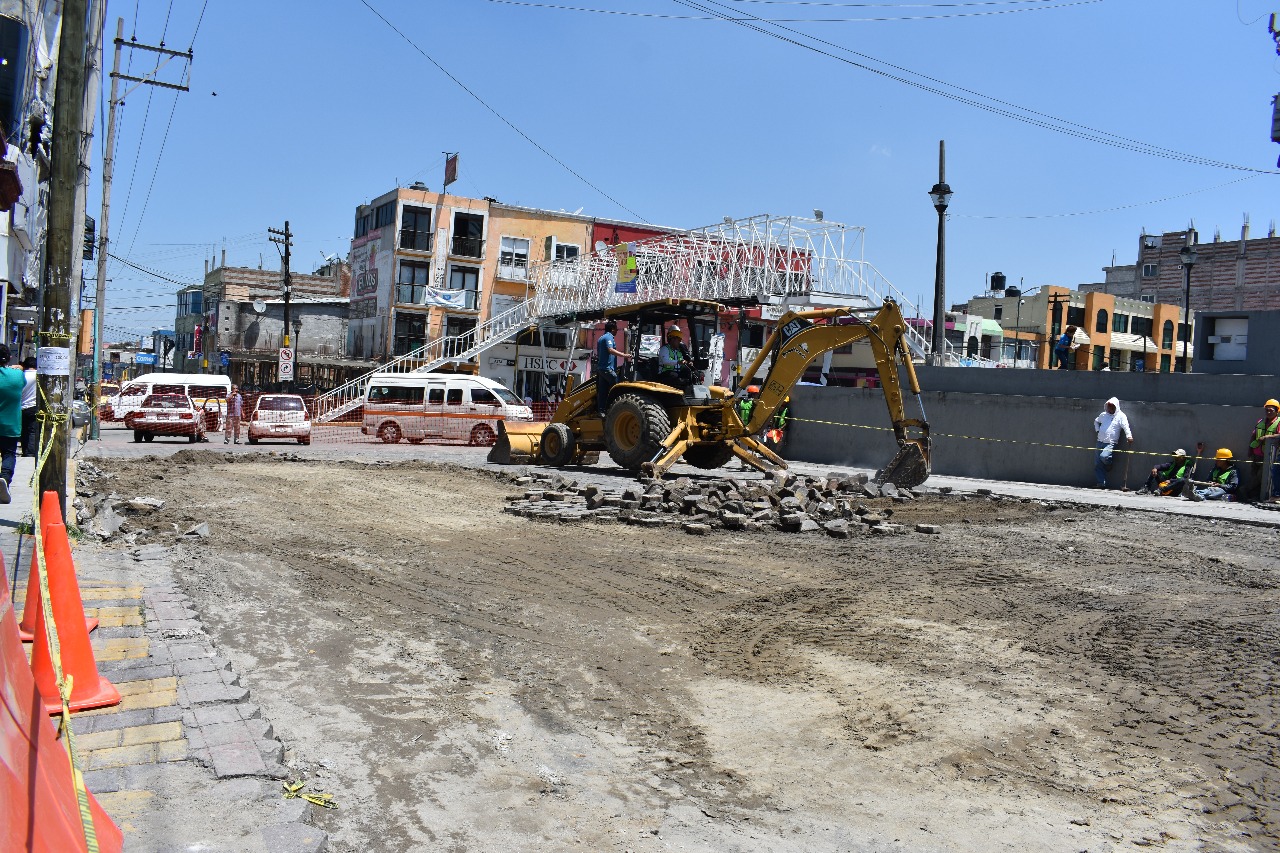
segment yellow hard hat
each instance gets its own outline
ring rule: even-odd
[[[1267,400],[1264,405],[1264,408],[1274,408],[1280,411],[1280,401],[1273,398]]]
[[[1215,458],[1219,460],[1231,460],[1233,457],[1232,452],[1227,448],[1219,448],[1215,454]]]
[[[683,338],[683,331],[677,326],[673,326],[668,329],[666,334],[669,337],[673,335]]]

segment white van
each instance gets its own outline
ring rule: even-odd
[[[230,392],[231,383],[230,378],[224,375],[163,373],[158,372],[141,375],[124,383],[118,393],[105,400],[102,414],[103,420],[122,420],[127,415],[139,409],[143,400],[152,393],[182,393],[189,397],[197,410],[212,410],[216,407],[220,416],[225,414],[226,400]]]
[[[364,400],[362,434],[379,437],[385,443],[397,443],[403,438],[412,443],[419,443],[427,439],[462,441],[479,446],[493,445],[497,435],[497,422],[501,420],[533,420],[532,410],[512,392],[498,382],[478,376],[434,373],[407,373],[403,374],[375,374],[367,384]]]

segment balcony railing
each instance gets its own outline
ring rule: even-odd
[[[432,251],[434,232],[411,229],[401,229],[400,234],[400,241],[399,245],[401,249],[413,251]]]
[[[485,240],[478,238],[455,236],[452,239],[451,253],[455,256],[473,258],[482,258]]]
[[[498,267],[498,277],[511,280],[524,281],[528,280],[528,262],[526,258],[518,260],[500,261]]]

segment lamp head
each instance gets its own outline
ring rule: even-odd
[[[1184,245],[1179,252],[1181,263],[1185,266],[1192,266],[1198,261],[1198,253],[1193,245]]]
[[[936,209],[941,212],[946,210],[953,192],[947,183],[938,183],[933,186],[929,192],[929,195]]]

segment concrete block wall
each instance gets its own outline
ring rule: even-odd
[[[1121,374],[1034,370],[986,370],[955,368],[918,368],[925,412],[933,435],[932,470],[938,474],[1084,487],[1093,484],[1093,420],[1109,396],[1118,396],[1136,437],[1135,450],[1167,455],[1180,446],[1193,455],[1195,442],[1203,440],[1208,457],[1219,447],[1229,447],[1240,458],[1246,453],[1249,435],[1267,397],[1280,394],[1280,377],[1210,377],[1170,374]],[[870,468],[882,466],[897,452],[883,395],[876,389],[797,386],[792,394],[793,427],[785,454],[794,460]],[[1140,487],[1158,456],[1135,456],[1130,463],[1129,487]],[[921,416],[913,395],[906,396],[907,417]]]

